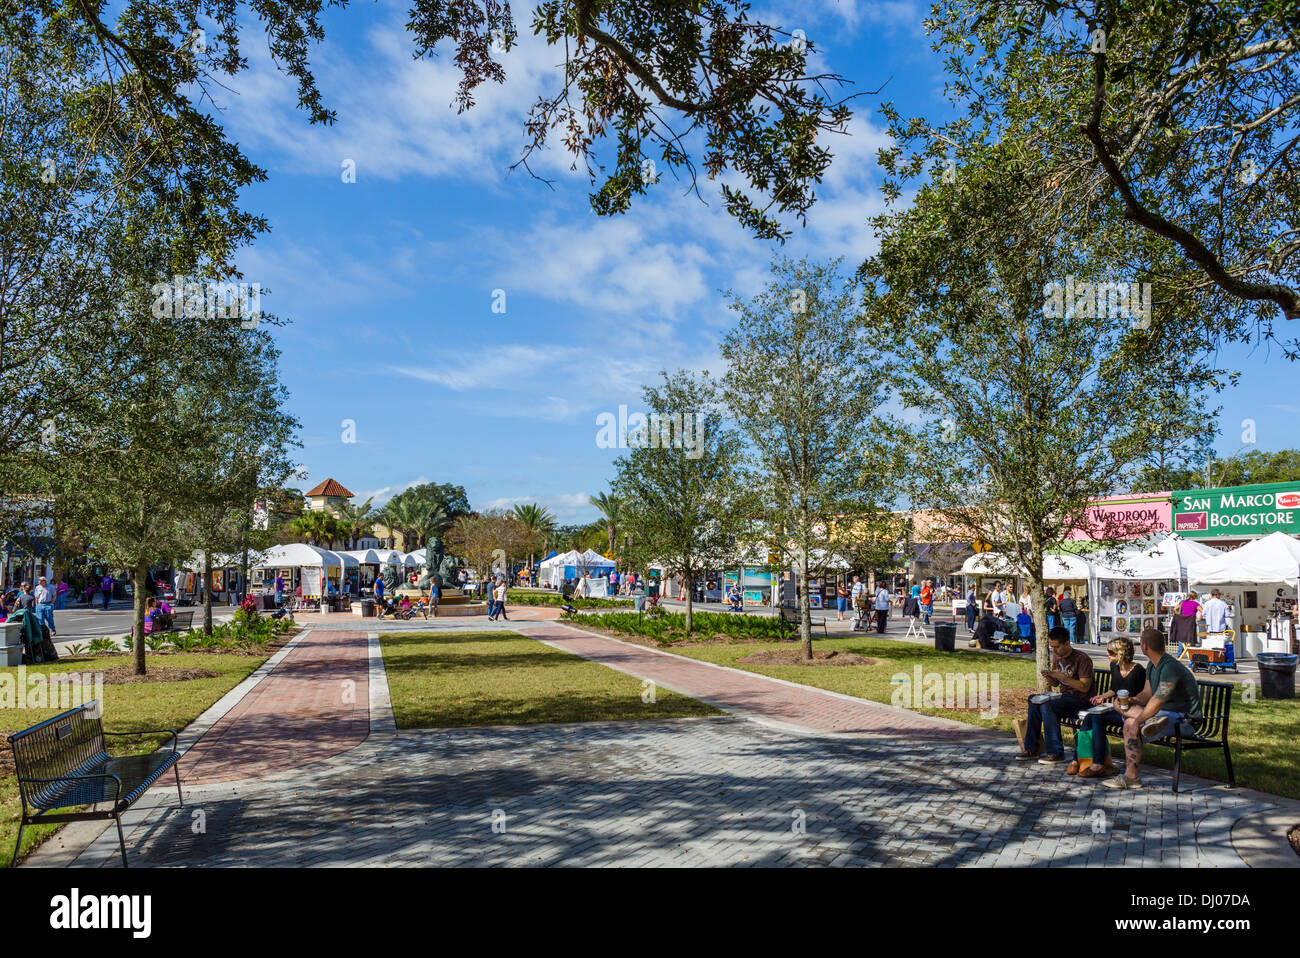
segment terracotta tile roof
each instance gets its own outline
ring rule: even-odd
[[[328,478],[305,494],[307,498],[318,496],[351,498],[355,495],[332,478]]]

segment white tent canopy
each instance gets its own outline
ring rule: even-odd
[[[1084,557],[1067,553],[1053,553],[1045,556],[1043,574],[1045,580],[1091,580],[1093,576],[1092,564]],[[976,553],[966,559],[961,569],[962,575],[975,576],[1016,576],[1024,578],[1026,573],[1014,569],[1011,562],[1003,556],[990,553]]]
[[[1115,579],[1158,580],[1165,579],[1182,581],[1187,577],[1189,568],[1195,563],[1224,554],[1198,541],[1183,538],[1169,532],[1163,532],[1134,542],[1124,548],[1112,562],[1104,555],[1098,555],[1093,564],[1098,578]]]
[[[1188,567],[1189,584],[1193,587],[1204,585],[1239,586],[1253,586],[1279,583],[1300,590],[1300,542],[1284,533],[1276,532],[1260,539],[1254,540],[1234,550],[1201,560]]]
[[[615,568],[616,562],[590,549],[580,555],[581,559],[577,565],[584,566],[587,570],[606,569]]]

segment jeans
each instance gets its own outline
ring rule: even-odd
[[[1075,638],[1076,617],[1069,617],[1063,616],[1063,626],[1069,634],[1069,639],[1072,643]]]
[[[109,608],[111,599],[111,591],[102,591],[103,601],[103,608],[106,612]]]
[[[885,633],[888,614],[888,609],[876,609],[875,614],[876,618],[877,632],[881,634]]]
[[[1091,706],[1089,700],[1081,696],[1067,693],[1059,698],[1039,704],[1030,701],[1028,709],[1028,727],[1025,738],[1026,751],[1032,754],[1036,752],[1041,740],[1046,754],[1064,757],[1064,747],[1061,735],[1060,717],[1074,715]]]
[[[977,615],[976,607],[974,603],[968,603],[965,610],[966,616],[966,624],[968,631],[973,631]]]
[[[38,621],[47,626],[52,634],[56,633],[53,613],[55,607],[50,603],[41,603],[36,606],[37,617]]]
[[[1054,613],[1046,613],[1046,624],[1049,631],[1058,626],[1058,616]]]
[[[66,606],[66,597],[67,593],[58,593],[56,600],[55,607],[58,610],[64,610]]]
[[[933,613],[933,604],[924,604],[920,606],[923,616],[923,621],[926,625],[930,623],[930,619]]]
[[[1117,735],[1121,735],[1124,718],[1118,711],[1113,710],[1105,713],[1090,715],[1088,723],[1085,727],[1091,730],[1093,743],[1093,760],[1101,764],[1109,754],[1109,747],[1106,739],[1107,729],[1113,729]]]

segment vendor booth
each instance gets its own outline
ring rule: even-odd
[[[1129,638],[1136,644],[1142,631],[1147,628],[1158,628],[1167,633],[1170,617],[1185,597],[1188,589],[1188,568],[1193,564],[1221,554],[1208,546],[1165,531],[1126,545],[1119,553],[1094,556],[1093,562],[1096,584],[1096,600],[1091,611],[1093,632],[1103,644],[1117,637]]]
[[[238,593],[240,569],[243,556],[219,554],[211,555],[210,580],[205,586],[202,580],[204,553],[200,549],[184,564],[185,574],[179,577],[181,590],[176,593],[176,605],[181,606],[203,603],[204,588],[211,589],[213,604],[231,604]],[[257,554],[252,551],[249,555],[250,564]]]
[[[1096,632],[1089,624],[1089,601],[1093,591],[1094,574],[1092,564],[1087,558],[1069,553],[1052,553],[1044,557],[1043,585],[1052,588],[1057,596],[1069,589],[1082,614],[1077,617],[1073,641],[1090,642],[1096,641]],[[1010,591],[1012,595],[1006,605],[1006,615],[1013,619],[1021,610],[1018,600],[1028,582],[1028,577],[1021,571],[1013,570],[1010,561],[999,555],[986,552],[976,554],[968,558],[962,567],[962,576],[967,589],[973,584],[981,606],[996,582],[1001,581],[1005,591]],[[1031,595],[1031,601],[1040,601],[1041,595]]]
[[[1215,586],[1223,591],[1222,597],[1229,605],[1228,627],[1237,633],[1236,645],[1239,653],[1254,656],[1262,652],[1291,653],[1294,639],[1297,590],[1300,585],[1300,542],[1283,532],[1277,532],[1225,553],[1220,553],[1192,564],[1188,569],[1189,587],[1201,593],[1201,602]]]
[[[322,598],[330,594],[344,594],[346,587],[346,570],[359,568],[359,562],[354,556],[300,543],[274,546],[256,554],[252,581],[260,586],[264,592],[274,592],[274,584],[277,573],[285,579],[287,593],[301,596],[302,601],[308,605],[319,604]]]
[[[565,580],[581,584],[587,595],[602,596],[608,594],[608,575],[615,567],[615,562],[589,549],[582,552],[575,550],[551,556],[543,560],[539,568],[539,584],[557,589]]]

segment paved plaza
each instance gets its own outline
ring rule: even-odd
[[[619,642],[541,618],[517,623],[518,632],[722,707],[726,717],[398,732],[394,725],[376,631],[360,632],[355,622],[315,624],[201,718],[182,737],[186,808],[177,808],[174,788],[155,787],[124,819],[131,866],[730,865],[1076,866],[1092,865],[1208,867],[1295,863],[1282,823],[1300,821],[1300,803],[1184,776],[1182,794],[1172,795],[1168,774],[1148,768],[1144,791],[1115,792],[1062,775],[1061,769],[1013,763],[1014,737]],[[97,823],[76,823],[43,845],[29,864],[118,867],[116,832]],[[508,628],[506,623],[381,623],[365,627],[387,631]]]

